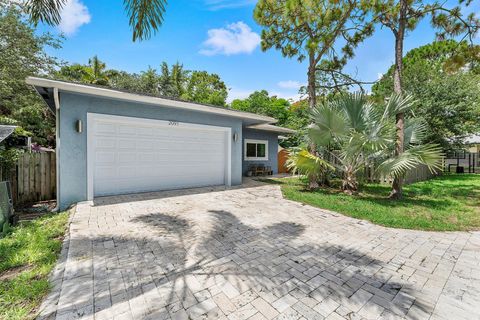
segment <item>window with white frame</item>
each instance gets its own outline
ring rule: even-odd
[[[245,139],[244,144],[244,159],[247,160],[268,160],[268,141],[266,140],[259,140]]]

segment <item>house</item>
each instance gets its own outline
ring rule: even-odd
[[[4,143],[8,137],[9,137],[15,132],[16,126],[8,125],[0,125],[0,144]]]
[[[273,125],[277,120],[266,116],[218,107],[110,89],[102,87],[40,78],[30,77],[25,80],[42,96],[50,110],[56,115],[57,163],[57,199],[60,210],[71,204],[101,196],[153,191],[221,185],[230,186],[242,184],[242,178],[251,163],[262,164],[272,167],[273,173],[277,172],[278,135],[292,133],[292,130]]]

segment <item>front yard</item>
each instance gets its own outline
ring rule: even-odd
[[[13,228],[12,232],[0,241],[0,319],[32,319],[36,310],[49,289],[48,276],[55,264],[61,248],[68,218],[67,212],[62,214],[49,215],[30,222],[25,222]]]
[[[447,231],[458,230],[474,230],[480,228],[480,175],[464,174],[466,175],[444,175],[431,180],[413,184],[404,187],[404,199],[397,201],[387,199],[390,189],[390,185],[368,184],[363,186],[358,194],[354,196],[346,195],[334,188],[328,189],[322,188],[316,191],[308,191],[304,189],[304,183],[300,179],[292,178],[276,179],[272,182],[281,184],[282,191],[285,198],[318,207],[338,212],[355,218],[368,220],[377,224],[389,227],[425,230]]]

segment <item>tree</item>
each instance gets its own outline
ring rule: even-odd
[[[87,65],[74,64],[69,66],[63,66],[54,76],[60,79],[81,82],[90,84],[103,85],[109,85],[109,78],[113,73],[112,71],[106,70],[106,64],[103,62],[95,55],[94,57],[90,58]]]
[[[391,30],[394,36],[395,42],[395,58],[393,78],[393,86],[394,92],[398,95],[403,93],[402,81],[403,63],[403,54],[404,42],[407,32],[411,32],[417,27],[419,22],[425,17],[430,16],[432,26],[438,29],[437,35],[441,40],[447,36],[457,36],[465,32],[470,38],[477,33],[480,23],[473,13],[466,18],[462,16],[460,7],[450,8],[446,6],[446,2],[429,2],[428,5],[425,1],[417,0],[381,0],[376,3],[374,10],[374,21],[378,21],[381,25]],[[396,116],[396,131],[397,133],[395,155],[400,158],[404,150],[404,114],[400,112]],[[392,184],[391,198],[397,199],[402,197],[402,181],[401,177],[396,177]],[[460,0],[460,3],[465,3],[468,5],[471,1]]]
[[[404,139],[408,148],[400,157],[392,157],[395,132],[391,120],[397,113],[407,111],[411,108],[413,99],[409,96],[403,98],[398,95],[392,95],[387,103],[382,105],[380,109],[374,107],[365,95],[358,94],[346,94],[326,102],[313,109],[312,114],[313,125],[310,129],[309,135],[322,150],[329,162],[342,175],[342,190],[349,194],[356,193],[359,185],[358,176],[362,169],[373,166],[377,168],[377,173],[390,174],[396,177],[402,177],[410,170],[421,164],[425,164],[432,170],[438,169],[441,165],[442,154],[440,148],[434,144],[422,144],[425,128],[421,119],[411,119],[407,122]]]
[[[189,78],[189,72],[183,69],[183,65],[178,62],[172,65],[170,69],[167,63],[163,62],[161,66],[161,73],[159,81],[160,82],[159,87],[160,93],[161,95],[176,98],[182,97],[185,93],[185,89],[186,83]],[[210,78],[210,80],[216,81],[218,79]]]
[[[193,102],[225,106],[227,94],[228,94],[226,85],[217,74],[211,74],[205,71],[187,71],[183,69],[183,65],[177,62],[170,67],[165,61],[161,65],[161,73],[159,74],[156,69],[150,67],[145,71],[143,71],[138,74],[115,70],[106,68],[106,64],[94,56],[87,65],[76,64],[64,66],[57,72],[54,73],[54,77],[61,80],[75,81],[90,84],[104,85],[110,87],[122,90],[128,90],[146,94],[163,96],[168,98],[181,99]]]
[[[184,92],[180,98],[190,101],[221,106],[225,106],[226,99],[228,94],[227,88],[225,84],[217,74],[211,74],[205,71],[192,71],[189,76],[186,83]]]
[[[334,0],[321,1],[309,0],[260,0],[255,7],[254,15],[255,21],[266,28],[262,32],[262,50],[273,48],[280,50],[285,57],[296,57],[300,62],[308,58],[308,82],[307,86],[310,108],[316,107],[316,73],[319,63],[325,60],[322,64],[332,69],[337,69],[346,64],[347,60],[353,56],[353,49],[374,31],[371,23],[366,23],[365,19],[369,8],[369,1],[345,0],[338,1]],[[336,49],[341,45],[340,52]]]
[[[234,99],[231,104],[231,108],[234,109],[249,112],[260,114],[276,118],[280,126],[285,125],[290,115],[290,103],[286,99],[278,98],[275,96],[270,96],[266,90],[262,90],[260,91],[256,91],[251,94],[245,99]]]
[[[124,7],[129,19],[129,23],[133,30],[132,41],[147,39],[151,37],[152,33],[155,33],[162,24],[167,0],[123,0]],[[36,25],[39,21],[44,22],[50,25],[58,25],[61,20],[61,12],[68,0],[27,0],[24,9],[29,15],[32,22]]]
[[[424,118],[428,126],[426,140],[442,145],[446,149],[450,146],[453,139],[478,132],[478,123],[480,123],[480,92],[478,88],[480,77],[480,46],[476,45],[471,46],[466,41],[460,42],[452,40],[438,41],[413,49],[407,53],[403,59],[403,86],[404,92],[412,95],[415,100],[411,112],[417,116]],[[372,88],[373,94],[377,101],[382,101],[393,93],[393,76],[394,66],[392,66]]]
[[[33,141],[45,145],[54,145],[54,117],[44,106],[44,102],[30,86],[26,85],[25,78],[29,76],[49,74],[58,66],[58,61],[44,52],[47,47],[60,48],[60,39],[56,38],[49,34],[37,34],[23,18],[18,9],[12,6],[0,7],[0,124],[12,124],[20,126],[31,133]]]

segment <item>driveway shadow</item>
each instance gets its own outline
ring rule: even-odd
[[[367,254],[351,248],[327,243],[316,243],[302,236],[307,226],[298,223],[280,222],[263,227],[247,225],[230,212],[213,210],[208,212],[209,227],[201,226],[183,216],[164,213],[153,213],[137,216],[130,221],[133,227],[146,233],[143,238],[139,233],[108,238],[73,238],[70,247],[93,247],[93,298],[77,299],[65,308],[60,304],[56,315],[88,316],[94,314],[99,317],[124,309],[136,318],[162,318],[185,309],[191,318],[200,317],[197,304],[216,301],[219,296],[227,297],[233,307],[232,312],[240,309],[259,297],[270,303],[288,295],[288,300],[291,304],[288,309],[292,318],[320,316],[319,312],[341,310],[345,319],[354,319],[362,313],[405,316],[409,308],[414,304],[421,314],[431,314],[433,310],[419,300],[419,293],[411,286],[392,277],[396,272],[387,272],[384,263],[371,257]],[[87,281],[65,281],[61,300],[91,289]],[[214,308],[210,316],[214,318],[225,315],[221,308]],[[88,280],[88,274],[81,273],[81,267],[76,274]],[[412,315],[409,319],[420,319]]]

